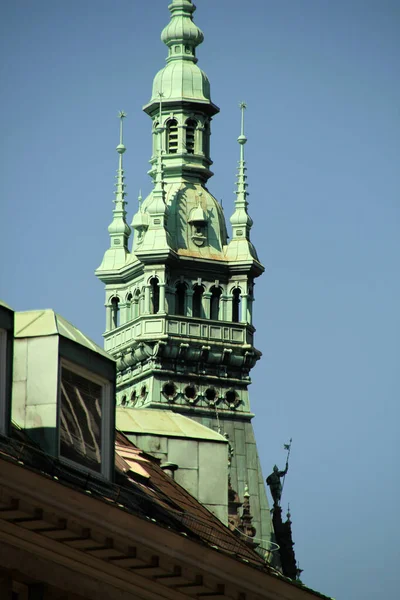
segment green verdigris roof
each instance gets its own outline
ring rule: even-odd
[[[162,93],[163,101],[170,100],[176,100],[205,101],[211,102],[210,85],[209,81],[206,75],[194,62],[182,61],[171,62],[156,74],[153,82],[152,95],[150,102],[159,101],[160,92]]]
[[[220,434],[201,424],[183,415],[167,410],[126,408],[122,407],[117,407],[116,412],[116,425],[117,429],[125,433],[149,434],[172,437],[185,438],[214,441],[223,443],[227,443],[226,438]]]
[[[106,357],[111,360],[114,360],[112,356],[107,353],[99,346],[91,340],[64,318],[49,308],[44,310],[36,310],[20,312],[15,312],[15,329],[14,338],[41,337],[55,335],[59,335],[75,342],[93,351]]]

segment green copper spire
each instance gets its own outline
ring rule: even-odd
[[[240,158],[238,166],[237,183],[235,207],[235,211],[230,219],[233,229],[233,239],[238,238],[244,238],[249,240],[249,235],[253,222],[247,211],[248,202],[247,201],[247,177],[246,172],[247,170],[244,155],[244,146],[247,141],[247,139],[244,133],[244,113],[247,107],[245,103],[241,102],[239,105],[241,112],[241,131],[237,141],[240,145]]]
[[[128,250],[128,241],[130,233],[130,228],[126,221],[126,212],[125,207],[127,203],[125,200],[126,195],[125,186],[125,181],[123,166],[123,155],[126,150],[126,148],[123,143],[123,121],[127,114],[121,110],[118,115],[120,122],[120,140],[116,149],[119,155],[119,162],[116,179],[115,206],[113,213],[113,220],[108,229],[113,245],[116,246],[122,244],[125,249]],[[115,236],[120,236],[123,238],[119,239]]]
[[[128,247],[128,243],[131,230],[126,221],[126,212],[125,207],[127,203],[125,199],[126,196],[123,165],[123,155],[127,149],[123,143],[123,121],[126,116],[126,112],[120,111],[118,117],[120,120],[120,136],[119,143],[116,149],[119,155],[119,160],[116,178],[116,186],[113,214],[113,219],[108,228],[110,236],[110,247],[105,254],[99,269],[116,268],[125,264],[126,257],[129,252]]]

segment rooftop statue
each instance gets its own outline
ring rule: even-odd
[[[274,502],[274,507],[279,506],[281,498],[283,485],[280,480],[287,474],[288,470],[288,462],[286,462],[286,467],[284,471],[279,471],[277,465],[274,465],[272,473],[267,477],[266,482],[270,489],[271,494]]]
[[[270,489],[271,495],[273,499],[274,503],[274,508],[280,506],[280,502],[283,488],[283,483],[281,483],[281,478],[285,478],[288,471],[288,465],[292,439],[291,439],[289,444],[284,444],[284,449],[288,451],[286,463],[285,470],[279,472],[277,465],[274,465],[272,473],[267,477],[266,482]]]

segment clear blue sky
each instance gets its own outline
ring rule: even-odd
[[[399,350],[400,82],[400,2],[396,0],[251,0],[197,0],[196,22],[205,32],[205,43],[198,49],[199,65],[210,77],[214,102],[222,108],[213,121],[212,150],[215,175],[208,187],[223,202],[227,218],[232,212],[239,126],[238,101],[247,101],[247,151],[253,241],[267,270],[256,285],[256,341],[264,356],[254,372],[251,398],[261,459],[266,476],[275,462],[284,466],[283,443],[293,436],[292,458],[282,501],[291,505],[297,556],[306,584],[338,599],[375,600],[399,595]],[[151,190],[147,172],[151,149],[150,120],[140,109],[149,100],[153,76],[164,63],[166,49],[158,38],[168,19],[167,0],[68,0],[18,0],[0,3],[1,106],[0,191],[1,297],[17,310],[52,307],[99,343],[105,322],[102,284],[92,275],[108,245],[107,227],[111,219],[118,136],[117,110],[126,110],[126,175],[129,188],[129,220],[135,208],[137,192]]]

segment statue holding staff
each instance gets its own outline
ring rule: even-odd
[[[284,447],[288,452],[285,470],[279,471],[277,465],[274,465],[272,473],[267,477],[266,482],[270,489],[274,504],[274,507],[279,507],[282,493],[285,477],[288,471],[288,467],[290,451],[292,439],[291,439],[289,444],[285,444]],[[281,478],[283,478],[283,482],[281,484]]]

